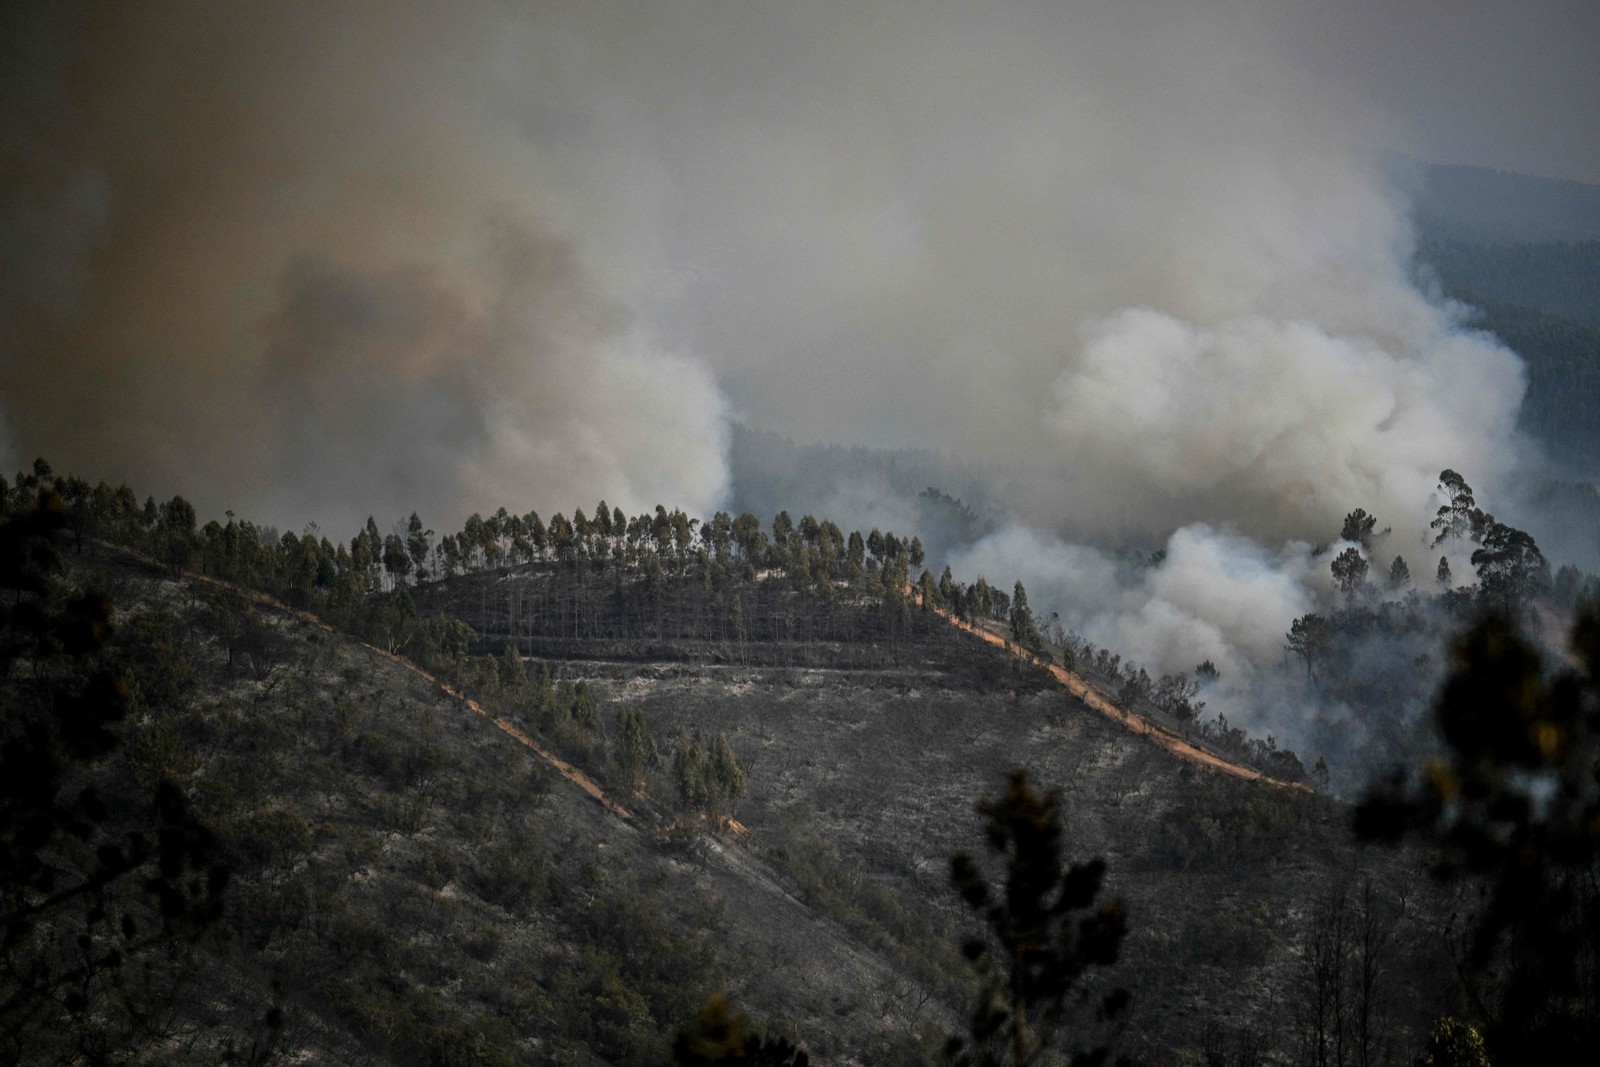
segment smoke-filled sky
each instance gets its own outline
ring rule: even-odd
[[[1094,536],[1207,522],[1262,539],[1319,538],[1353,505],[1388,516],[1419,507],[1444,465],[1491,487],[1514,469],[1521,366],[1411,285],[1405,192],[1385,177],[1388,153],[1600,182],[1599,8],[1586,2],[1306,3],[534,3],[10,4],[0,20],[0,459],[49,455],[58,467],[294,527],[314,519],[336,534],[373,512],[384,525],[415,508],[441,529],[475,509],[670,504],[703,514],[726,499],[730,418],[806,439],[933,447],[1029,486],[1012,503],[1032,524]]]

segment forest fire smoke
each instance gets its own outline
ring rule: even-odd
[[[1024,519],[1097,537],[1206,520],[1270,537],[1312,537],[1355,498],[1394,513],[1447,461],[1495,482],[1517,398],[1515,360],[1462,334],[1408,282],[1406,206],[1384,175],[1383,153],[1409,135],[1407,118],[1329,67],[1331,41],[1361,38],[1377,90],[1414,103],[1420,82],[1373,12],[1262,11],[1259,5],[1021,5],[996,13],[895,3],[824,13],[804,6],[472,4],[451,7],[287,4],[242,11],[180,1],[150,8],[15,6],[6,25],[4,241],[7,334],[0,392],[19,445],[84,470],[294,521],[343,526],[364,513],[419,509],[444,521],[497,505],[572,506],[568,493],[709,510],[724,492],[727,413],[799,438],[927,447],[1005,471]],[[519,274],[505,248],[521,242],[539,266]],[[1578,59],[1551,49],[1551,71]]]
[[[1434,147],[1416,119],[1438,99],[1414,52],[1434,48],[1465,70],[1452,31],[1400,38],[1384,29],[1393,5],[1259,5],[1242,0],[1194,9],[1166,4],[928,5],[509,4],[295,5],[18,6],[0,38],[6,153],[0,269],[6,278],[0,400],[17,446],[88,474],[191,495],[204,512],[233,507],[267,521],[344,530],[371,512],[388,523],[415,509],[441,528],[476,510],[574,507],[602,496],[632,512],[661,503],[704,515],[728,500],[730,417],[798,438],[932,449],[995,474],[1018,525],[957,555],[961,567],[1041,582],[1037,601],[1164,669],[1211,657],[1239,680],[1279,659],[1283,625],[1313,604],[1326,578],[1305,557],[1357,505],[1395,527],[1385,553],[1421,552],[1430,488],[1442,467],[1461,468],[1491,497],[1517,468],[1520,362],[1414,283],[1407,201],[1388,164],[1393,150]],[[1136,539],[1168,546],[1165,562],[1128,582],[1098,547]],[[1481,64],[1503,73],[1532,21],[1519,13],[1482,37]],[[1548,73],[1590,66],[1576,33],[1544,47]],[[830,496],[888,515],[894,504],[841,485]],[[1507,117],[1552,107],[1549,92],[1505,99]],[[1361,79],[1333,59],[1364,55]]]

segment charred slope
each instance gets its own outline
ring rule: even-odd
[[[1446,963],[1428,935],[1407,859],[1361,852],[1349,843],[1347,812],[1328,798],[1206,771],[1105,718],[1050,680],[1047,673],[911,607],[911,625],[883,643],[792,642],[774,616],[805,611],[809,602],[772,581],[745,593],[758,639],[738,645],[692,637],[680,642],[610,636],[590,644],[574,639],[553,669],[557,683],[582,680],[603,706],[640,709],[665,748],[673,737],[726,735],[744,765],[750,787],[733,814],[749,832],[728,842],[776,870],[789,893],[885,954],[896,970],[893,986],[852,991],[832,1010],[846,1018],[908,1005],[960,1002],[966,974],[950,948],[961,939],[963,916],[948,883],[948,857],[975,847],[974,798],[991,793],[1011,767],[1026,766],[1034,780],[1063,787],[1075,855],[1107,857],[1114,890],[1128,900],[1133,932],[1117,977],[1137,993],[1128,1045],[1157,1061],[1182,1048],[1238,1053],[1263,1047],[1294,1055],[1301,1047],[1308,967],[1306,947],[1338,890],[1370,881],[1376,888],[1371,918],[1386,923],[1385,1036],[1411,1048],[1433,1015]],[[560,590],[559,574],[479,576],[433,587],[451,590],[451,606],[484,630],[482,651],[527,648],[553,625],[523,603],[520,640],[506,634],[512,609],[473,614],[474,607],[516,604],[518,583]],[[866,631],[883,609],[873,602],[842,599],[810,610],[836,612],[834,625]],[[567,735],[599,762],[615,742],[608,711],[596,736]],[[798,1005],[758,1000],[760,1010],[828,1016],[814,993]],[[648,779],[652,795],[671,798],[676,786],[665,764]],[[812,1038],[834,1055],[847,1051],[825,1032]],[[503,690],[497,699],[514,708],[524,699]]]
[[[793,1029],[843,1062],[890,1062],[915,1053],[924,1029],[950,1026],[949,1008],[936,998],[911,1004],[888,997],[902,979],[895,957],[799,898],[791,879],[768,868],[758,851],[672,825],[677,813],[639,797],[620,818],[429,676],[299,615],[108,557],[78,578],[112,590],[120,606],[116,631],[142,669],[138,711],[125,725],[121,756],[95,770],[109,781],[172,779],[223,843],[232,878],[223,919],[205,934],[155,1048],[182,1047],[201,1058],[272,1043],[292,1060],[335,1063],[516,1062],[659,1063],[670,1037],[714,990],[731,989],[762,1018]]]
[[[779,575],[748,576],[726,572],[674,575],[637,568],[583,562],[528,565],[427,583],[410,591],[420,616],[443,612],[472,626],[474,653],[498,654],[509,644],[522,656],[556,660],[601,658],[620,661],[664,661],[754,667],[819,667],[851,670],[922,669],[973,674],[974,680],[1000,684],[1017,673],[1003,654],[975,655],[972,643],[898,589],[878,583],[871,594],[838,584],[822,591]]]
[[[1442,966],[1401,860],[1353,852],[1342,812],[1322,798],[1202,772],[1091,712],[1026,664],[949,629],[886,586],[876,598],[807,594],[746,575],[752,619],[733,649],[687,620],[615,613],[615,630],[570,635],[553,673],[518,656],[515,628],[477,655],[446,619],[431,650],[448,686],[395,656],[238,588],[104,556],[94,566],[123,609],[118,625],[140,694],[118,758],[95,768],[108,782],[173,780],[223,842],[235,875],[225,920],[208,932],[183,976],[191,995],[172,1002],[161,1041],[205,1054],[274,1045],[303,1059],[333,1062],[660,1062],[668,1035],[712,989],[729,989],[746,1010],[794,1031],[822,1062],[922,1062],[971,991],[958,946],[965,926],[945,879],[950,852],[980,850],[971,806],[1017,764],[1065,790],[1074,856],[1105,855],[1134,930],[1114,980],[1137,994],[1127,1049],[1160,1061],[1187,1051],[1296,1054],[1327,1005],[1326,964],[1354,959],[1351,897],[1336,892],[1370,879],[1385,956],[1361,1003],[1385,1005],[1381,1036],[1417,1048],[1416,1027],[1437,1011]],[[695,798],[670,760],[623,763],[625,726],[640,715],[661,744],[715,736],[742,762],[743,797]],[[567,756],[618,798],[627,815],[602,805],[515,734]],[[497,603],[500,574],[419,589],[418,597],[448,591],[462,605]],[[807,639],[827,624],[880,641]],[[417,618],[401,626],[369,624],[403,645]],[[408,599],[395,593],[368,602],[383,613]],[[550,623],[525,612],[520,640]],[[625,627],[629,617],[657,630],[642,638]],[[704,581],[688,603],[716,603]]]

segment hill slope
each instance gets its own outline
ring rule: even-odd
[[[735,813],[750,833],[739,845],[775,868],[799,898],[886,953],[899,969],[892,988],[834,993],[845,1019],[890,1001],[960,1001],[963,973],[953,953],[965,919],[948,883],[948,856],[977,847],[973,799],[993,793],[1009,768],[1025,765],[1035,780],[1061,786],[1069,815],[1070,852],[1106,856],[1113,890],[1127,899],[1133,929],[1118,976],[1137,992],[1128,1046],[1158,1061],[1185,1047],[1220,1046],[1266,1031],[1290,1030],[1305,927],[1321,896],[1364,871],[1380,885],[1410,882],[1414,874],[1393,856],[1360,854],[1348,844],[1344,809],[1320,796],[1205,770],[1091,708],[1039,669],[919,611],[917,625],[891,645],[852,650],[846,642],[750,642],[739,652],[718,652],[702,643],[596,643],[620,655],[585,654],[583,647],[540,645],[537,624],[523,639],[560,654],[559,676],[584,679],[604,702],[641,709],[660,738],[691,731],[726,735],[747,769],[750,789]],[[423,605],[451,604],[486,635],[509,633],[493,604],[515,600],[516,573],[460,579],[419,595]],[[1438,947],[1413,953],[1413,989],[1435,989]],[[1428,1014],[1420,1000],[1395,1004],[1396,1029],[1422,1027]],[[846,1053],[843,1044],[798,1026],[824,1056]],[[786,1006],[823,1020],[823,1003],[814,999]],[[772,1001],[761,1010],[784,1013],[786,1004]]]
[[[866,1016],[837,1011],[845,996],[893,988],[898,972],[871,947],[800,903],[756,855],[713,838],[669,832],[670,820],[645,801],[625,818],[601,803],[450,690],[407,664],[292,613],[233,595],[210,584],[104,558],[80,574],[116,592],[119,642],[151,681],[117,759],[100,773],[149,783],[164,775],[179,783],[225,843],[233,876],[223,920],[202,942],[209,952],[185,977],[185,986],[219,990],[213,1001],[180,1011],[164,1040],[212,1050],[248,1039],[269,1002],[284,1008],[280,1052],[302,1062],[660,1062],[670,1030],[689,1021],[709,992],[735,982],[749,1003],[783,1005],[785,1017],[823,1044],[856,1051],[915,1046],[913,1016],[888,1004]],[[939,1006],[919,1006],[924,1022],[944,1018]]]
[[[645,573],[616,570],[591,610],[550,619],[559,660],[532,663],[502,636],[497,657],[469,655],[472,639],[442,615],[427,625],[446,655],[449,684],[301,613],[219,582],[186,576],[83,543],[70,583],[106,588],[120,606],[115,648],[134,674],[136,701],[118,755],[95,766],[106,787],[130,798],[163,778],[175,782],[222,842],[233,875],[226,910],[173,980],[184,989],[146,1050],[214,1057],[249,1047],[308,1063],[656,1063],[708,993],[724,989],[757,1018],[791,1032],[824,1063],[922,1062],[965,1010],[971,983],[957,947],[969,925],[947,883],[950,853],[981,850],[973,799],[993,794],[1013,766],[1063,790],[1073,857],[1106,856],[1114,892],[1126,898],[1132,933],[1110,978],[1134,990],[1134,1015],[1121,1047],[1159,1063],[1188,1050],[1231,1055],[1299,1047],[1312,928],[1337,889],[1369,879],[1397,953],[1385,960],[1388,1036],[1409,1049],[1437,1009],[1446,971],[1404,857],[1353,852],[1341,808],[1318,796],[1205,772],[1087,707],[1037,669],[950,627],[937,615],[836,598],[801,611],[785,578],[750,578],[753,613],[727,653],[707,604]],[[619,765],[621,708],[639,709],[664,749],[673,737],[725,737],[749,785],[730,823],[707,822],[681,801],[668,764],[633,777]],[[481,628],[535,642],[544,627],[508,625],[527,605],[494,570],[414,590],[420,603],[437,594]],[[62,1028],[31,1033],[67,1048],[88,1033],[62,1001]]]

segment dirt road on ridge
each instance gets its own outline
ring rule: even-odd
[[[1144,736],[1178,757],[1222,773],[1250,780],[1258,780],[1283,788],[1310,791],[1305,785],[1280,780],[1201,748],[1132,711],[1119,708],[1080,676],[1051,661],[1042,660],[997,634],[959,618],[946,608],[934,607],[933,611],[953,626],[990,644],[1004,649],[1015,657],[1044,668],[1074,696],[1091,708],[1136,734]],[[913,586],[907,590],[920,605],[920,591]]]

